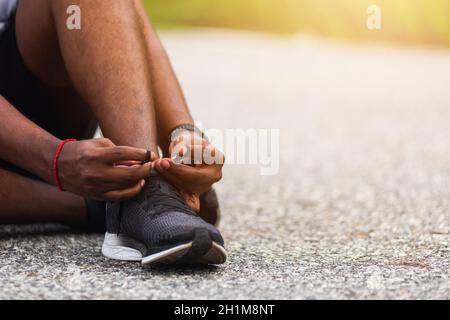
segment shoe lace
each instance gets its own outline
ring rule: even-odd
[[[197,215],[186,203],[177,190],[161,177],[156,174],[152,174],[150,178],[147,182],[146,186],[142,192],[144,192],[145,203],[149,206],[146,211],[154,215],[158,215],[166,212],[177,211],[192,215]],[[123,210],[122,202],[119,203],[118,226],[118,231],[117,235],[119,235],[121,230],[121,223],[123,215]]]
[[[158,208],[157,213],[161,213],[171,211],[180,211],[187,214],[195,214],[192,209],[188,206],[180,194],[179,191],[158,175],[153,175],[150,179],[148,188],[146,191],[146,196],[147,200],[146,202],[154,208]]]

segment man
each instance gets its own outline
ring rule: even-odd
[[[176,156],[186,157],[199,150],[222,160],[221,155],[195,126],[167,56],[147,16],[140,0],[0,0],[0,223],[58,222],[95,229],[104,227],[103,220],[106,212],[106,233],[102,253],[109,258],[130,261],[140,261],[144,264],[169,263],[220,264],[227,260],[222,235],[213,225],[217,220],[217,202],[211,186],[221,179],[222,163],[187,165],[173,161]],[[73,4],[81,9],[81,29],[67,28],[67,10]],[[106,139],[91,139],[98,123]],[[158,145],[164,152],[164,158],[159,158]]]

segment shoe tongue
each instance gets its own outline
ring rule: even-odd
[[[158,212],[176,211],[195,215],[195,213],[186,203],[177,189],[173,186],[159,174],[153,170],[149,179],[147,179],[143,192],[148,200],[148,204],[153,207],[158,208]]]

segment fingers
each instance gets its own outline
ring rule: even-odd
[[[109,163],[119,163],[129,161],[134,161],[145,162],[147,155],[147,150],[145,149],[136,148],[124,146],[115,147],[101,148],[98,149],[98,154],[99,158]],[[157,155],[152,155],[152,158],[155,159]]]
[[[171,156],[172,157],[180,157],[184,156],[188,152],[190,148],[194,148],[194,146],[206,146],[209,142],[202,138],[197,135],[191,135],[187,134],[189,135],[184,135],[180,136],[169,144],[169,149]]]
[[[155,169],[162,174],[171,176],[171,178],[182,181],[192,181],[202,175],[197,168],[188,166],[181,164],[176,163],[170,159],[160,159],[155,162]]]
[[[165,178],[172,184],[180,189],[191,190],[191,186],[193,185],[192,181],[193,177],[189,177],[180,172],[181,170],[175,170],[175,173],[172,166],[176,165],[168,159],[164,159],[155,161],[155,169]],[[196,168],[190,167],[192,170]]]
[[[124,167],[131,167],[137,165],[141,165],[143,164],[142,161],[131,160],[127,161],[115,162],[116,167],[117,166]],[[150,152],[150,162],[157,160],[157,156],[154,152]],[[143,163],[150,163],[147,161]],[[147,158],[147,155],[146,156]]]
[[[114,164],[117,166],[121,166],[130,167],[136,165],[140,165],[143,163],[140,161],[125,161],[121,162],[118,162]]]
[[[205,164],[222,166],[225,160],[223,153],[211,145],[209,141],[193,133],[189,133],[180,136],[171,143],[169,149],[171,155],[170,156],[174,162],[189,165],[200,165]]]
[[[203,147],[200,145],[193,145],[191,146],[181,146],[178,151],[174,149],[176,152],[172,159],[175,163],[181,164],[192,165],[198,165],[203,163]]]
[[[189,165],[202,165],[202,164],[223,166],[225,159],[223,153],[216,148],[210,145],[205,146],[201,145],[193,145],[191,146],[181,146],[178,150],[174,149],[176,152],[172,159],[175,163]]]
[[[220,166],[210,166],[206,165],[195,167],[175,163],[170,159],[160,159],[155,162],[154,168],[165,178],[180,189],[200,194],[210,189],[213,184],[222,179],[222,171]]]
[[[120,190],[111,191],[107,192],[102,195],[102,198],[107,201],[119,201],[135,197],[140,194],[140,193],[145,185],[145,180],[142,180],[132,187],[126,189]]]
[[[145,149],[125,146],[115,146],[113,142],[105,137],[101,139],[95,139],[91,140],[97,148],[95,155],[99,158],[103,159],[111,163],[122,163],[125,165],[129,165],[133,162],[139,162],[141,163],[148,159],[148,154],[149,150]],[[153,161],[157,159],[157,155],[153,152],[150,152],[150,160]]]
[[[203,152],[203,163],[210,166],[215,165],[222,167],[224,167],[223,166],[225,162],[225,157],[223,153],[218,149],[212,146],[213,145],[209,145],[207,146],[206,146]]]
[[[169,174],[182,180],[196,180],[200,179],[205,180],[217,180],[219,175],[221,176],[222,169],[222,165],[203,165],[195,167],[189,166],[182,164],[177,163],[171,159],[159,159],[154,162],[154,168],[159,172],[163,174]]]
[[[148,178],[153,167],[153,163],[147,163],[143,164],[129,166],[117,166],[109,168],[105,173],[108,178],[109,185],[115,188],[128,186],[136,184],[140,180]]]

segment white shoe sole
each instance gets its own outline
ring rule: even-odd
[[[146,246],[142,243],[126,236],[106,233],[102,248],[102,254],[106,257],[111,259],[123,261],[140,262],[144,265],[161,264],[175,264],[180,263],[205,265],[214,264],[221,264],[225,262],[227,258],[227,254],[224,248],[214,241],[206,252],[207,253],[193,254],[196,240],[191,242],[179,245],[163,251],[145,257],[147,250]]]

